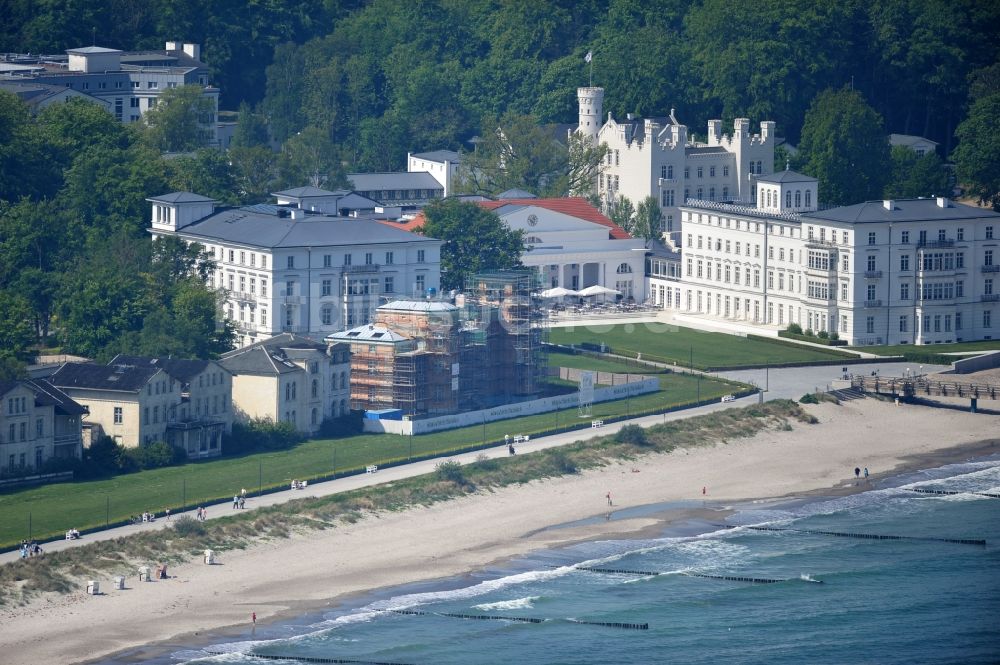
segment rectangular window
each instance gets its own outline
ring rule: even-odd
[[[332,279],[323,279],[321,283],[321,296],[330,296],[332,292]]]
[[[985,227],[985,238],[988,239],[993,239],[993,231],[994,227],[991,225]]]
[[[424,263],[425,261],[425,250],[421,250],[423,249],[417,251],[417,262],[420,263]]]
[[[902,333],[908,332],[908,315],[900,315],[899,320],[899,332],[904,332]]]
[[[868,235],[868,245],[875,245],[876,243],[876,233],[874,232],[869,232]]]
[[[902,231],[901,234],[901,243],[904,244],[908,244],[909,242],[909,231]],[[900,332],[904,332],[906,331],[902,331]]]
[[[114,424],[123,424],[123,407],[114,407],[114,411],[113,415],[114,419]]]
[[[908,271],[910,262],[910,255],[900,255],[900,271]]]
[[[393,265],[394,261],[394,253],[390,251],[389,252],[385,252],[385,265]]]
[[[866,319],[866,334],[874,334],[875,330],[875,320],[873,316],[867,316]]]
[[[962,330],[962,315],[960,311],[955,314],[955,330],[957,331]]]
[[[390,276],[384,278],[384,293],[394,293],[394,278]]]
[[[328,254],[324,254],[326,255],[323,255],[323,268],[327,268],[331,267],[332,263],[332,255]]]
[[[419,294],[423,294],[426,288],[425,281],[425,275],[416,275],[416,292]]]
[[[291,269],[295,267],[295,257],[293,256],[288,256],[286,260],[287,260],[287,268]]]
[[[372,265],[373,263],[373,253],[369,252],[368,251],[365,255],[365,265]]]
[[[991,328],[991,311],[986,309],[983,313],[983,329],[987,329]]]
[[[910,295],[910,285],[907,283],[901,283],[900,286],[900,300],[908,300]]]
[[[874,271],[876,268],[876,257],[873,255],[869,255],[867,258],[867,266],[866,271]]]

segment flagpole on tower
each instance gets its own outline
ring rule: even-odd
[[[588,51],[585,57],[585,61],[589,64],[589,84],[592,88],[592,82],[593,78],[592,74],[593,72],[592,57],[592,51]]]

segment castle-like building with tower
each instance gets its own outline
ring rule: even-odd
[[[774,173],[775,124],[772,120],[760,122],[760,134],[751,134],[750,121],[744,117],[735,119],[732,135],[724,134],[721,120],[708,120],[707,142],[696,142],[687,127],[677,120],[672,109],[667,118],[636,118],[630,114],[621,122],[609,114],[603,119],[604,88],[582,86],[578,91],[579,112],[578,133],[608,147],[608,154],[597,184],[597,191],[606,205],[623,195],[635,205],[650,195],[659,202],[663,218],[663,230],[668,240],[677,247],[680,243],[680,206],[689,198],[709,201],[755,203],[757,177]]]

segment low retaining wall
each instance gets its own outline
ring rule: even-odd
[[[502,420],[573,408],[579,405],[579,393],[573,393],[484,409],[426,419],[397,421],[389,420],[364,420],[364,431],[372,433],[389,433],[405,435],[417,435]],[[646,378],[613,386],[594,388],[594,403],[616,400],[657,391],[660,385],[658,378]]]
[[[982,355],[957,360],[952,363],[954,373],[959,374],[966,374],[989,369],[1000,367],[1000,351],[996,351],[986,353]]]

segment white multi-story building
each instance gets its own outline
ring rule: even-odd
[[[369,322],[379,304],[401,296],[422,297],[436,293],[440,285],[440,249],[442,242],[370,220],[340,217],[308,211],[300,207],[265,204],[216,210],[214,200],[184,191],[146,199],[152,203],[152,235],[173,235],[205,247],[217,264],[210,284],[225,291],[224,315],[238,328],[238,346],[245,346],[284,332],[306,334],[321,339],[334,332]]]
[[[9,55],[0,61],[0,83],[31,84],[63,87],[97,100],[125,124],[138,121],[144,113],[154,106],[162,91],[185,85],[200,85],[203,89],[202,95],[213,103],[211,117],[203,118],[208,145],[217,145],[217,121],[219,89],[209,85],[209,70],[201,60],[200,44],[167,41],[163,51],[128,52],[96,46],[67,49],[65,56]]]
[[[793,323],[814,331],[834,332],[852,344],[927,344],[994,338],[1000,312],[1000,253],[996,234],[1000,224],[1000,214],[938,198],[869,202],[823,210],[817,208],[817,179],[787,171],[757,179],[756,205],[746,206],[691,199],[681,209],[683,238],[681,301],[673,307],[686,312],[781,328]]]
[[[437,150],[421,153],[408,153],[407,166],[408,172],[414,173],[425,172],[430,174],[443,188],[443,197],[454,195],[454,186],[457,181],[459,168],[461,163],[461,155],[455,151],[447,150]]]
[[[635,118],[631,114],[622,122],[609,115],[602,122],[603,88],[587,87],[578,89],[579,117],[577,132],[608,148],[607,158],[597,183],[598,193],[606,204],[623,195],[635,205],[648,196],[659,202],[663,217],[662,228],[672,242],[679,243],[679,208],[687,198],[714,201],[753,200],[756,176],[772,173],[775,141],[775,123],[771,121],[760,122],[760,134],[751,134],[750,121],[744,117],[735,119],[733,135],[724,134],[721,120],[708,120],[707,141],[698,143],[688,132],[688,127],[677,120],[672,109],[668,118]]]

